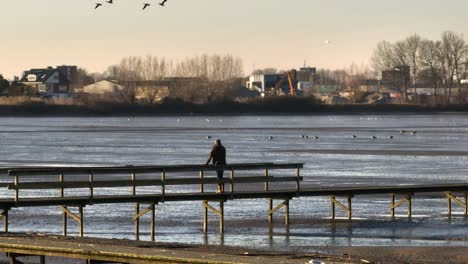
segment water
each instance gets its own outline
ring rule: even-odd
[[[306,162],[303,172],[305,186],[338,186],[449,183],[468,183],[468,117],[456,114],[440,115],[304,116],[175,117],[57,118],[0,118],[0,166],[45,165],[132,165],[200,164],[205,162],[213,140],[220,137],[228,150],[228,162]],[[442,194],[415,195],[413,202],[413,217],[410,222],[405,216],[405,208],[398,208],[396,221],[389,220],[389,196],[358,196],[353,199],[353,221],[338,220],[335,224],[329,221],[329,201],[327,197],[300,198],[291,201],[291,226],[287,229],[283,224],[283,213],[275,214],[275,227],[269,227],[266,218],[267,200],[228,201],[225,206],[226,235],[218,236],[216,218],[210,215],[210,233],[204,237],[202,230],[202,208],[200,202],[165,203],[157,206],[156,241],[241,246],[269,249],[307,249],[316,246],[407,245],[466,246],[468,242],[468,222],[461,207],[454,205],[455,216],[448,220],[446,202]],[[85,235],[92,236],[133,239],[133,204],[117,205],[98,205],[85,207]],[[15,209],[11,210],[10,231],[17,232],[61,233],[61,215],[58,207]],[[141,230],[143,239],[149,239],[149,216],[142,219]],[[69,233],[76,234],[77,229],[75,223],[69,222]],[[4,189],[0,193],[0,197],[12,197],[12,193]],[[140,188],[139,193],[155,192],[150,188]],[[115,192],[130,194],[130,189],[122,188]],[[414,136],[409,133],[401,134],[400,130],[417,131]],[[96,190],[96,195],[108,193],[108,189]],[[182,191],[176,187],[170,187],[168,192]],[[37,195],[33,192],[22,192],[24,196]],[[184,190],[196,190],[196,185]],[[344,213],[338,210],[338,215],[344,218]],[[307,135],[309,139],[303,139],[300,135]]]

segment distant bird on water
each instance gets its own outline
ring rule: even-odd
[[[103,5],[100,3],[96,3],[95,9],[99,8],[99,7]]]
[[[158,5],[163,6],[165,6],[165,3],[169,0],[164,0]]]
[[[144,3],[143,9],[141,10],[144,10],[148,7],[152,5],[148,3]]]

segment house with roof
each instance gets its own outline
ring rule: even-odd
[[[48,93],[67,93],[71,91],[72,84],[75,83],[77,74],[77,66],[60,66],[56,68],[51,67],[40,69],[32,69],[24,72],[19,82],[23,84],[33,88],[36,92],[41,94]]]

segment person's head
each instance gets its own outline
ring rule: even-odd
[[[215,142],[215,144],[220,145],[221,145],[221,140],[220,139],[216,139]]]

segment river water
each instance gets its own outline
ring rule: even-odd
[[[350,115],[288,116],[234,116],[124,117],[10,118],[0,117],[0,166],[129,165],[199,164],[205,162],[213,140],[220,137],[228,151],[228,163],[257,162],[299,162],[307,164],[301,172],[304,177],[304,186],[318,186],[395,185],[468,182],[468,117],[457,114],[436,114],[432,115]],[[157,206],[156,241],[237,246],[287,250],[307,250],[317,246],[366,246],[371,245],[394,246],[464,246],[468,245],[468,220],[463,217],[463,209],[454,204],[455,216],[448,220],[446,201],[442,194],[415,195],[413,202],[413,218],[409,221],[405,216],[405,208],[398,208],[395,221],[389,218],[390,196],[356,196],[353,200],[353,222],[344,221],[344,213],[338,210],[339,221],[330,222],[330,203],[328,197],[295,198],[291,202],[291,224],[289,228],[284,226],[282,212],[275,216],[275,227],[267,225],[267,200],[228,201],[225,206],[225,236],[218,235],[216,218],[210,215],[210,231],[206,237],[202,231],[202,207],[200,202],[163,203]],[[133,238],[133,204],[117,205],[95,205],[84,208],[85,235],[112,238]],[[10,213],[10,230],[14,232],[35,232],[61,234],[61,215],[58,207],[12,209]],[[142,239],[149,239],[149,220],[144,218],[141,225]],[[197,186],[185,187],[170,187],[167,192],[196,190]],[[77,235],[75,223],[69,222],[69,234]],[[4,189],[0,193],[0,197],[12,197],[12,193]],[[109,190],[96,190],[95,195],[109,194]],[[140,188],[141,193],[152,193],[152,188]],[[115,192],[130,194],[130,190],[123,188]],[[26,191],[23,196],[38,195]],[[2,182],[12,180],[2,175]],[[294,176],[294,171],[284,172]]]

